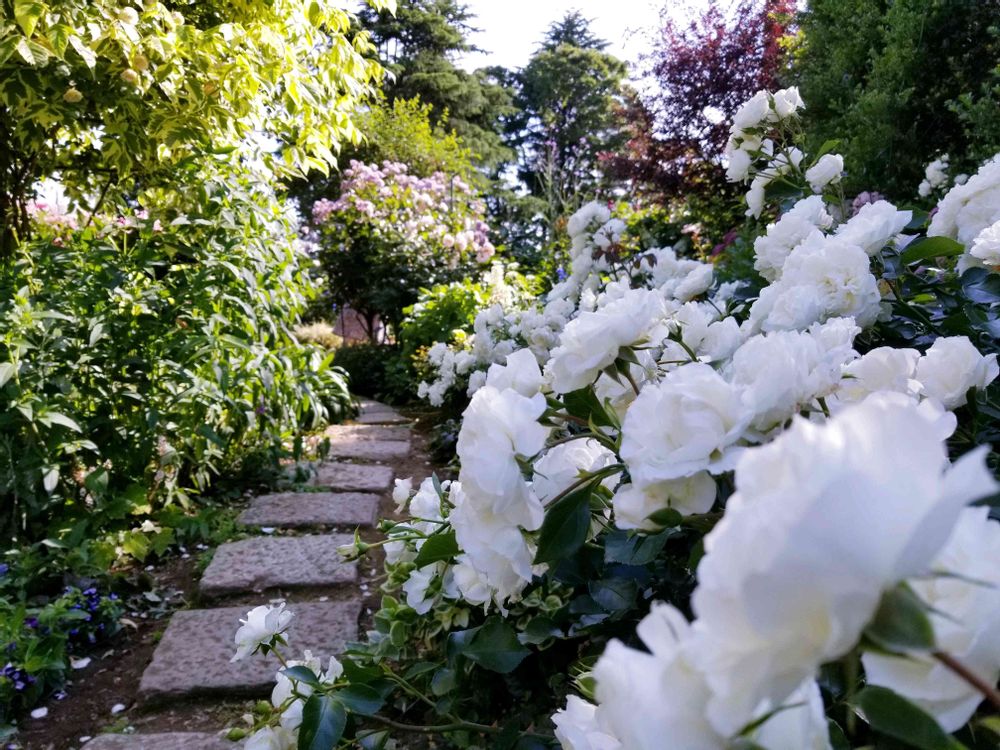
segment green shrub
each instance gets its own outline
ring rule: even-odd
[[[334,364],[346,372],[351,384],[351,389],[355,394],[383,400],[395,404],[406,403],[414,397],[415,390],[398,346],[367,343],[355,343],[338,348],[334,354]]]
[[[5,511],[0,526],[3,537],[28,542],[45,537],[78,539],[106,530],[132,532],[144,516],[171,502],[187,503],[221,472],[238,470],[248,452],[266,449],[279,458],[297,430],[318,426],[351,408],[345,381],[326,351],[298,344],[290,331],[311,290],[303,259],[294,247],[292,228],[272,194],[248,178],[229,172],[226,184],[201,171],[178,175],[178,188],[141,195],[158,218],[97,222],[81,230],[61,229],[21,245],[14,260],[0,267],[0,492]],[[170,543],[155,531],[156,547]],[[136,533],[137,551],[149,550]]]

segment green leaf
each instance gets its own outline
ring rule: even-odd
[[[927,237],[915,240],[906,247],[900,257],[903,262],[909,264],[915,263],[938,257],[950,257],[960,255],[964,252],[965,248],[961,243],[946,237],[939,236],[937,237]]]
[[[69,38],[69,44],[78,54],[89,69],[93,70],[96,65],[96,55],[79,36],[74,35]]]
[[[513,628],[499,619],[491,619],[476,632],[470,643],[461,651],[465,657],[489,670],[504,674],[511,672],[529,655],[530,651],[520,643]]]
[[[342,736],[346,725],[347,713],[344,705],[329,695],[314,692],[304,704],[297,746],[298,750],[333,750]]]
[[[22,59],[30,65],[35,65],[35,59],[27,39],[21,37],[15,45],[15,49]]]
[[[14,13],[14,18],[27,37],[31,37],[36,27],[38,22],[45,11],[45,7],[41,2],[37,2],[33,0],[15,0],[13,9]]]
[[[282,670],[282,673],[291,680],[297,681],[315,688],[319,687],[320,683],[318,678],[314,672],[305,666],[297,665]]]
[[[567,412],[571,415],[600,426],[614,426],[615,423],[599,400],[592,387],[587,387],[562,395],[562,402]]]
[[[877,612],[865,631],[865,635],[879,647],[895,653],[903,653],[916,650],[929,651],[935,646],[935,639],[933,626],[928,616],[926,606],[908,585],[902,584],[884,593]]]
[[[374,689],[365,685],[349,685],[335,694],[336,698],[343,703],[348,710],[359,715],[370,716],[376,713],[381,709],[385,702],[382,696]]]
[[[425,540],[417,556],[414,561],[414,565],[418,568],[440,561],[451,560],[460,553],[454,530],[448,532],[431,536]]]
[[[683,521],[683,515],[675,509],[667,507],[658,510],[648,516],[649,520],[661,527],[668,528],[679,526]]]
[[[538,549],[534,563],[555,562],[570,556],[580,548],[586,540],[591,521],[590,506],[590,499],[595,483],[589,483],[569,494],[551,506],[546,514],[539,533]]]
[[[13,363],[5,362],[0,364],[0,388],[4,385],[14,376],[17,371],[16,367]]]
[[[815,160],[818,162],[819,158],[837,148],[840,143],[840,139],[831,139],[824,142],[821,146],[819,150],[815,155]]]
[[[922,750],[967,750],[967,748],[944,731],[931,716],[918,707],[887,688],[869,685],[857,694],[855,702],[860,714],[875,730]]]
[[[66,415],[59,412],[47,412],[38,416],[38,421],[46,425],[57,424],[68,428],[76,432],[82,432],[81,427],[72,419]]]

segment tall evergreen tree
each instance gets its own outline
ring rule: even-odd
[[[445,119],[484,167],[494,166],[508,156],[501,137],[499,122],[511,105],[510,94],[485,71],[468,72],[455,65],[457,56],[475,49],[468,41],[468,35],[476,29],[470,24],[474,17],[467,7],[456,0],[398,0],[396,14],[365,9],[360,14],[361,22],[369,31],[392,78],[384,83],[383,89],[388,101],[419,99],[432,107],[432,118],[436,124]]]
[[[516,76],[515,116],[508,123],[509,141],[519,152],[518,172],[529,192],[546,200],[549,222],[568,213],[600,191],[603,181],[599,165],[600,154],[617,148],[623,138],[614,114],[620,99],[627,66],[605,50],[607,43],[590,32],[589,21],[575,10],[551,25],[530,61]]]

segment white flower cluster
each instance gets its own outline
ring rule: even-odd
[[[474,332],[459,348],[437,343],[428,353],[428,362],[436,372],[435,380],[419,384],[418,396],[439,407],[449,391],[468,379],[467,395],[471,396],[486,383],[486,371],[491,365],[504,363],[509,354],[526,347],[533,353],[539,366],[548,362],[568,322],[613,303],[634,284],[653,289],[662,300],[686,302],[703,294],[713,285],[712,265],[677,256],[673,248],[655,248],[643,254],[634,266],[624,267],[612,261],[608,250],[620,240],[625,226],[604,204],[593,202],[584,206],[569,219],[568,230],[571,238],[570,273],[538,303],[525,307],[514,307],[499,301],[479,313],[475,319]],[[590,318],[590,325],[599,325],[602,317]],[[618,307],[625,308],[632,303],[624,303]]]
[[[949,154],[944,154],[929,163],[925,169],[925,177],[918,187],[918,194],[922,197],[928,197],[935,191],[946,186],[949,180],[948,170],[949,168]]]
[[[962,184],[957,184],[942,199],[928,229],[928,236],[943,236],[955,239],[966,246],[966,252],[960,259],[958,267],[960,271],[973,267],[985,267],[993,269],[1000,267],[1000,155],[997,155],[983,165],[978,172]]]
[[[831,747],[815,677],[820,665],[852,650],[873,617],[884,592],[907,580],[932,606],[940,646],[947,646],[989,684],[1000,678],[1000,651],[995,647],[1000,620],[1000,589],[996,588],[1000,559],[1000,526],[988,519],[985,509],[964,509],[969,503],[997,490],[980,448],[950,466],[944,441],[955,428],[955,418],[930,401],[917,405],[904,395],[879,393],[845,409],[823,425],[799,418],[772,443],[744,452],[735,471],[737,491],[729,500],[724,518],[707,537],[693,602],[696,619],[691,624],[670,605],[655,605],[637,631],[650,652],[637,651],[613,640],[595,667],[597,707],[574,698],[554,719],[566,750],[595,747],[647,750],[669,746],[698,750],[722,750],[733,735],[778,711],[750,732],[748,739],[769,750]],[[888,686],[924,707],[949,731],[967,722],[983,696],[928,657],[865,655],[869,684]]]

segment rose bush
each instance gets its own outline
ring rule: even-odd
[[[447,746],[635,750],[790,750],[865,747],[988,748],[997,740],[1000,610],[998,529],[989,512],[998,491],[991,443],[1000,436],[996,331],[1000,284],[989,268],[968,262],[971,244],[994,225],[994,162],[944,198],[933,220],[917,206],[901,209],[879,200],[848,200],[841,192],[840,161],[799,151],[801,97],[794,89],[759,93],[736,114],[729,151],[731,179],[747,183],[748,217],[760,217],[756,259],[761,278],[719,284],[710,265],[651,248],[625,258],[616,249],[622,226],[601,204],[586,205],[568,224],[574,254],[569,277],[530,307],[488,309],[477,317],[467,370],[470,400],[457,441],[461,467],[455,480],[396,481],[402,521],[383,521],[386,574],[383,603],[364,642],[350,647],[332,681],[316,669],[286,668],[280,677],[303,685],[300,748],[317,736],[380,748],[408,732],[438,735]],[[288,701],[259,721],[253,741],[273,737]],[[357,557],[372,548],[358,539],[343,554]]]

